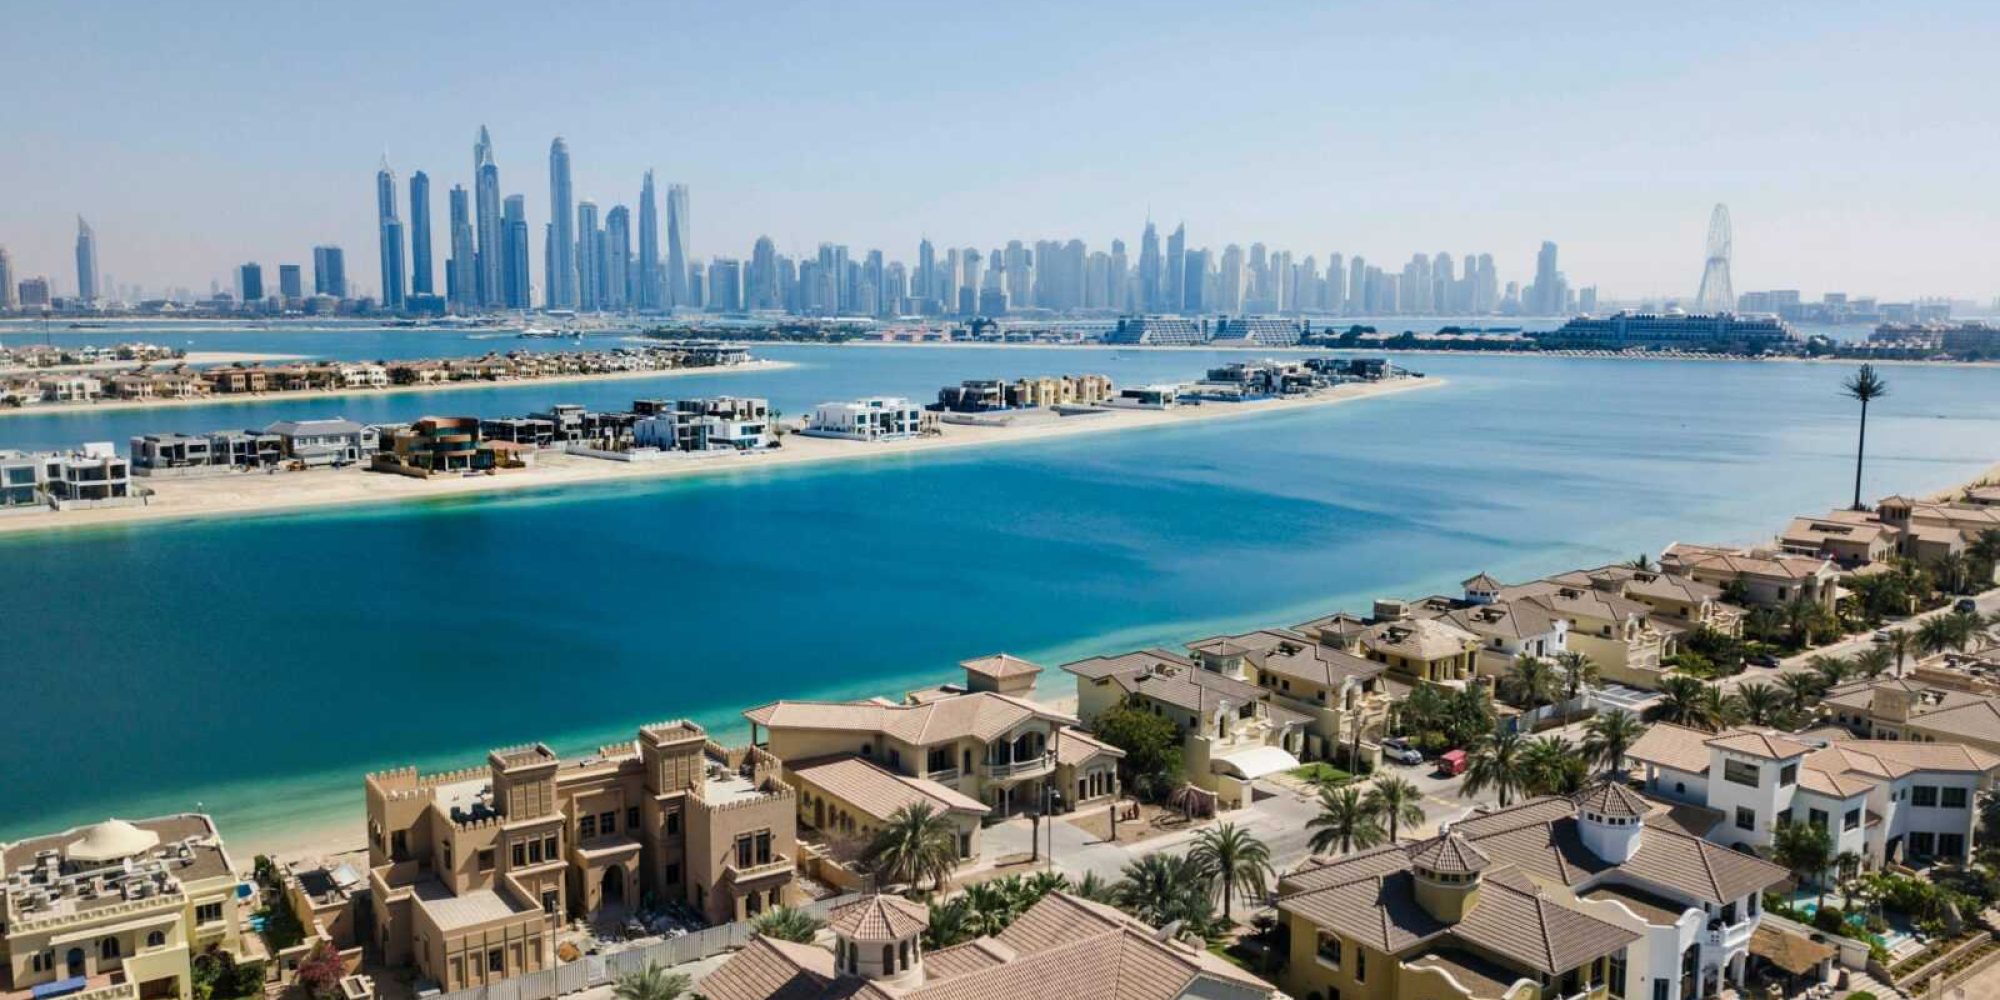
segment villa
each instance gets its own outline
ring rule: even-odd
[[[1869,868],[1944,860],[1961,863],[1969,860],[1976,817],[1973,802],[2000,768],[2000,755],[1951,743],[1843,740],[1820,743],[1754,728],[1735,728],[1716,734],[1664,723],[1653,726],[1628,752],[1629,759],[1643,766],[1646,790],[1660,798],[1707,808],[1716,820],[1705,837],[1725,846],[1768,851],[1779,824],[1804,822],[1830,832],[1836,854],[1852,852]]]
[[[0,995],[68,996],[74,1000],[160,1000],[193,997],[191,958],[212,948],[243,954],[235,867],[211,819],[203,814],[181,814],[134,821],[114,820],[4,845],[4,909],[0,911]]]
[[[1277,908],[1290,930],[1291,958],[1279,984],[1292,996],[1310,1000],[1361,997],[1389,1000],[1496,1000],[1503,997],[1574,997],[1591,995],[1682,1000],[1714,995],[1726,983],[1741,984],[1761,915],[1761,894],[1788,878],[1778,865],[1689,836],[1655,814],[1652,805],[1620,784],[1598,783],[1573,798],[1543,797],[1469,818],[1422,842],[1386,846],[1338,858],[1315,857],[1280,880]]]
[[[1765,548],[1735,549],[1675,542],[1660,555],[1661,569],[1724,590],[1737,583],[1749,605],[1779,609],[1799,599],[1833,612],[1839,595],[1839,569],[1825,556],[1788,553]]]
[[[1298,767],[1315,715],[1293,709],[1275,699],[1270,691],[1249,679],[1244,653],[1213,647],[1200,654],[1213,668],[1166,650],[1143,650],[1110,657],[1095,657],[1062,666],[1077,678],[1078,716],[1087,725],[1107,710],[1127,703],[1171,721],[1183,740],[1183,764],[1188,781],[1215,794],[1221,809],[1249,805],[1254,780]]]
[[[565,762],[542,744],[491,751],[484,766],[424,776],[411,767],[366,776],[369,903],[374,946],[388,966],[409,966],[448,993],[553,967],[556,930],[570,917],[618,920],[645,901],[685,903],[713,924],[742,919],[798,900],[794,795],[776,758],[752,748],[725,751],[692,722],[676,721],[644,726],[632,742],[610,745],[583,759]]]
[[[1057,891],[1042,898],[997,934],[930,952],[923,944],[930,913],[924,905],[893,896],[873,896],[834,910],[829,921],[834,950],[757,936],[698,985],[706,1000],[802,1000],[824,997],[882,1000],[1007,1000],[1014,998],[1061,997],[1070,1000],[1264,1000],[1273,996],[1273,987],[1211,953],[1147,926],[1109,906]]]
[[[1260,686],[1269,700],[1308,719],[1300,749],[1300,759],[1332,759],[1360,735],[1379,734],[1386,721],[1393,683],[1386,678],[1387,666],[1346,650],[1320,645],[1295,632],[1273,629],[1237,635],[1211,637],[1188,645],[1195,662],[1207,671]]]
[[[1959,677],[1949,677],[1951,685],[1931,681],[1921,668],[1913,678],[1883,678],[1853,681],[1830,689],[1822,696],[1821,704],[1837,724],[1865,739],[1963,745],[2000,756],[2000,696],[1969,689]]]
[[[1122,752],[1074,731],[1075,719],[1043,708],[1026,698],[1042,668],[1005,654],[965,661],[966,683],[909,693],[901,703],[879,698],[852,702],[779,701],[744,712],[754,741],[785,764],[785,778],[797,791],[799,821],[823,836],[832,859],[845,864],[905,806],[926,804],[956,825],[961,862],[980,857],[980,830],[986,819],[1036,811],[1063,810],[1116,793],[1115,765]]]
[[[363,461],[372,456],[378,446],[378,433],[372,428],[341,418],[277,421],[264,428],[263,433],[278,436],[285,457],[308,467],[337,466]]]
[[[934,430],[937,416],[903,397],[870,397],[852,401],[822,403],[815,408],[802,433],[808,436],[867,441],[909,440]]]

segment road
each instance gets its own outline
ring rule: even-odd
[[[1858,635],[1781,660],[1778,669],[1749,666],[1741,673],[1720,682],[1725,690],[1732,690],[1743,684],[1753,682],[1773,683],[1782,674],[1808,672],[1813,658],[1820,656],[1843,658],[1851,657],[1875,645],[1873,632]],[[1921,613],[1904,620],[1886,625],[1884,629],[1913,632],[1927,619],[1952,612],[1953,607],[1949,604],[1942,608]],[[1975,601],[1980,613],[1989,616],[2000,611],[2000,587],[1976,595]],[[1909,649],[1904,660],[1906,668],[1914,663],[1918,655],[1916,649]]]

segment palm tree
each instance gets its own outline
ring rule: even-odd
[[[1629,568],[1641,571],[1651,571],[1653,567],[1649,555],[1643,551],[1625,564]]]
[[[1501,682],[1501,687],[1514,702],[1531,711],[1552,701],[1558,683],[1548,661],[1524,653],[1514,659],[1507,675]]]
[[[1214,874],[1217,891],[1221,897],[1225,924],[1233,922],[1232,901],[1239,891],[1254,900],[1267,894],[1269,882],[1276,874],[1270,862],[1268,847],[1251,833],[1232,823],[1224,822],[1200,834],[1189,853],[1191,858],[1205,870]]]
[[[1952,615],[1936,615],[1925,620],[1918,628],[1916,634],[1916,645],[1924,654],[1935,655],[1951,649],[1962,648],[1963,640],[1959,629],[1952,620]]]
[[[1817,700],[1820,693],[1820,680],[1816,675],[1809,673],[1790,673],[1780,676],[1779,683],[1785,690],[1788,695],[1791,709],[1798,712],[1806,712]]]
[[[1847,660],[1822,654],[1813,656],[1808,662],[1808,667],[1818,675],[1819,687],[1822,691],[1838,686],[1849,676],[1853,669],[1852,664]]]
[[[1309,849],[1316,853],[1326,853],[1337,846],[1339,854],[1346,854],[1357,846],[1365,849],[1380,844],[1385,836],[1376,813],[1370,808],[1356,788],[1347,787],[1338,789],[1322,789],[1319,794],[1320,813],[1306,824],[1316,831],[1309,841]]]
[[[1877,375],[1871,364],[1863,364],[1853,376],[1842,383],[1843,394],[1861,404],[1861,409],[1857,452],[1854,495],[1852,509],[1859,511],[1866,509],[1861,500],[1862,471],[1865,447],[1867,412],[1870,402],[1888,395],[1888,385],[1885,379]]]
[[[1377,780],[1365,795],[1363,804],[1388,822],[1388,843],[1398,842],[1401,825],[1420,825],[1426,817],[1421,805],[1422,793],[1415,784],[1400,776],[1388,775]]]
[[[1097,902],[1113,902],[1115,895],[1115,886],[1093,871],[1085,874],[1083,878],[1072,886],[1071,893],[1078,897]]]
[[[806,911],[795,907],[780,906],[760,914],[751,921],[751,930],[766,937],[797,943],[810,943],[824,922]]]
[[[1637,716],[1620,708],[1593,717],[1586,725],[1586,735],[1583,744],[1584,755],[1606,773],[1622,771],[1625,754],[1643,733],[1644,728]]]
[[[962,895],[944,902],[930,904],[928,926],[924,933],[925,948],[934,950],[948,947],[968,941],[980,936],[979,919],[968,899]]]
[[[1496,791],[1500,806],[1505,809],[1514,797],[1527,789],[1533,776],[1526,758],[1527,741],[1518,733],[1499,724],[1491,737],[1470,755],[1460,793],[1462,797],[1471,797],[1490,787]]]
[[[865,849],[864,862],[883,881],[915,884],[930,881],[938,891],[944,890],[958,860],[957,830],[947,815],[934,809],[929,803],[919,803],[899,808]]]
[[[690,977],[682,973],[671,973],[657,963],[649,961],[645,967],[618,976],[614,983],[613,995],[619,1000],[674,1000],[686,993],[691,984]]]
[[[1183,933],[1198,936],[1206,934],[1213,919],[1212,884],[1216,875],[1190,856],[1154,853],[1145,855],[1126,865],[1115,892],[1116,905],[1152,926],[1162,927],[1181,921]]]
[[[1522,754],[1525,769],[1527,773],[1526,791],[1534,795],[1567,794],[1580,790],[1588,777],[1586,761],[1566,739],[1558,735],[1548,735],[1528,742]]]
[[[1966,548],[1966,553],[1984,572],[1984,576],[1990,580],[1994,565],[2000,564],[2000,528],[1988,528],[1980,531]]]
[[[1854,656],[1850,661],[1857,672],[1869,679],[1873,679],[1888,671],[1893,664],[1893,654],[1887,646],[1879,644],[1868,647]]]
[[[1712,730],[1719,730],[1739,724],[1743,719],[1743,709],[1740,700],[1733,696],[1725,693],[1719,684],[1705,686],[1701,698],[1701,712],[1711,723]]]
[[[1660,688],[1661,698],[1646,711],[1653,720],[1693,728],[1711,730],[1715,727],[1705,713],[1703,698],[1704,686],[1695,678],[1683,676],[1668,676],[1661,681]]]
[[[1890,632],[1890,638],[1886,645],[1893,654],[1894,658],[1894,671],[1896,676],[1901,676],[1903,663],[1905,656],[1910,644],[1911,637],[1909,631],[1902,629],[1897,629]]]
[[[1555,663],[1569,702],[1573,703],[1597,684],[1599,677],[1598,667],[1589,656],[1579,651],[1565,651],[1556,655]]]
[[[1788,694],[1771,685],[1759,682],[1749,682],[1738,689],[1737,696],[1740,700],[1746,721],[1759,726],[1771,725],[1779,713],[1785,710],[1790,700]]]
[[[1826,828],[1806,823],[1784,822],[1775,829],[1772,851],[1773,859],[1787,868],[1802,882],[1815,881],[1833,863],[1834,855],[1832,839]],[[1822,882],[1820,904],[1824,905],[1824,886]]]

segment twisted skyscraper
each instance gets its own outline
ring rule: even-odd
[[[473,269],[474,287],[459,289],[461,298],[485,307],[514,306],[505,296],[506,255],[499,181],[489,131],[482,124],[475,147],[475,174],[474,207],[476,222],[476,265]]]
[[[685,185],[675,184],[669,186],[667,198],[667,275],[668,305],[684,306],[693,304],[689,283],[688,238],[689,212],[688,191]]]

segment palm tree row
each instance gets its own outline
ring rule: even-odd
[[[1386,774],[1374,782],[1365,794],[1353,786],[1320,789],[1319,797],[1320,813],[1307,824],[1314,832],[1309,842],[1310,849],[1316,853],[1347,853],[1355,849],[1364,849],[1398,841],[1403,827],[1419,825],[1425,820],[1421,791],[1407,779]]]

